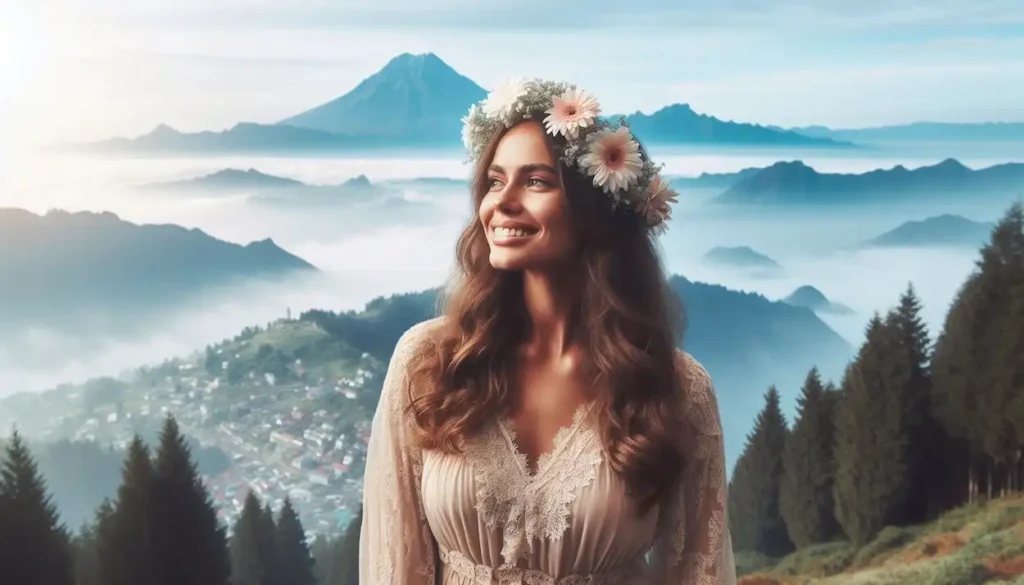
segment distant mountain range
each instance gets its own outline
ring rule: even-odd
[[[798,288],[782,301],[788,304],[807,308],[817,313],[844,315],[852,314],[853,310],[841,304],[830,301],[821,291],[814,287],[809,285],[805,285]]]
[[[116,138],[91,144],[66,146],[61,148],[104,152],[187,153],[242,152],[308,153],[407,147],[461,147],[461,119],[471,105],[486,96],[487,91],[431,53],[416,55],[406,53],[393,58],[380,70],[340,97],[272,124],[240,123],[227,130],[212,132],[184,133],[162,124],[150,133],[134,138]],[[636,112],[626,117],[639,138],[649,144],[746,145],[820,147],[851,147],[849,143],[751,124],[720,120],[712,116],[697,114],[686,104],[674,104],[650,114]]]
[[[977,249],[989,239],[995,226],[993,222],[982,222],[974,221],[958,215],[945,214],[918,221],[908,221],[864,243],[864,247],[962,247]]]
[[[832,129],[822,126],[811,126],[787,129],[793,132],[808,136],[861,143],[888,142],[1024,142],[1024,123],[997,122],[987,123],[951,123],[919,122],[911,124],[854,129]],[[777,130],[784,130],[779,127],[770,127]]]
[[[672,187],[682,189],[727,189],[740,180],[753,176],[764,169],[761,167],[751,167],[732,173],[702,173],[696,177],[672,176],[665,177],[671,181]]]
[[[771,382],[777,383],[786,397],[794,397],[810,366],[818,365],[826,376],[839,376],[853,349],[809,309],[771,301],[761,295],[734,291],[721,286],[693,282],[681,276],[672,276],[670,286],[683,299],[688,315],[687,328],[682,345],[709,370],[718,389],[726,435],[726,449],[733,458],[742,447],[742,440],[760,406],[759,398]],[[355,356],[364,351],[387,363],[398,337],[410,326],[436,315],[437,289],[420,293],[396,295],[371,301],[363,312],[333,313],[314,311],[302,317],[319,323],[321,329],[350,345]]]
[[[754,250],[747,246],[739,246],[735,247],[715,247],[704,254],[703,261],[711,265],[722,268],[736,269],[749,272],[757,276],[768,277],[779,276],[783,271],[783,267],[771,258]]]
[[[428,201],[411,201],[404,196],[403,188],[418,189],[425,192],[442,192],[449,193],[466,188],[466,182],[453,179],[429,178],[403,180],[373,183],[364,175],[358,175],[339,184],[319,185],[308,184],[298,180],[267,174],[251,168],[246,170],[227,168],[199,177],[182,180],[145,184],[136,188],[142,192],[154,192],[189,195],[243,194],[249,202],[256,204],[289,207],[322,207],[358,209],[361,214],[359,221],[379,224],[383,221],[399,221],[415,218],[425,218],[422,214],[431,212],[435,207]]]
[[[801,161],[779,162],[759,171],[737,179],[733,185],[711,201],[720,204],[795,205],[817,205],[850,204],[963,198],[975,202],[981,198],[1011,200],[1024,193],[1024,163],[1007,163],[976,170],[971,169],[954,159],[947,159],[937,164],[910,170],[901,165],[888,169],[880,169],[861,174],[843,174],[821,173]]]
[[[316,271],[312,265],[280,248],[270,239],[240,245],[216,239],[197,229],[187,229],[174,225],[139,225],[125,221],[111,213],[51,211],[42,216],[20,209],[0,209],[0,295],[0,306],[4,307],[0,328],[29,324],[67,329],[102,318],[104,314],[135,315],[163,304],[177,304],[185,297],[213,287],[253,279],[275,279],[292,273]]]

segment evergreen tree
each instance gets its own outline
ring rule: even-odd
[[[313,560],[306,539],[305,533],[298,516],[289,499],[286,499],[277,519],[274,543],[276,563],[276,574],[279,579],[278,585],[316,585],[313,569]]]
[[[907,437],[905,431],[905,410],[904,397],[899,391],[909,380],[910,369],[906,354],[902,352],[899,329],[891,319],[885,322],[876,314],[868,325],[865,342],[854,363],[849,366],[843,380],[844,396],[836,422],[836,470],[835,489],[836,517],[848,537],[858,546],[872,539],[885,525],[902,523],[907,494]]]
[[[797,418],[786,440],[783,458],[783,472],[780,488],[780,510],[793,543],[799,548],[828,541],[837,535],[838,527],[834,514],[833,488],[834,484],[834,431],[831,409],[818,371],[815,367],[809,372],[797,401]]]
[[[245,499],[242,512],[234,527],[231,542],[232,585],[273,585],[271,568],[274,551],[266,545],[273,541],[266,536],[262,507],[256,495],[250,490]]]
[[[71,541],[74,572],[74,584],[79,585],[103,585],[99,578],[98,557],[97,531],[95,523],[84,522]]]
[[[137,434],[127,448],[122,469],[122,481],[110,516],[100,536],[102,543],[99,558],[104,585],[147,585],[157,583],[155,558],[153,548],[153,513],[159,502],[154,497],[154,470],[148,449]]]
[[[276,530],[276,523],[274,518],[274,514],[269,503],[265,503],[260,517],[261,525],[260,533],[261,537],[261,550],[265,551],[266,565],[269,583],[279,583],[281,580],[278,575],[277,568],[276,548],[274,542]]]
[[[737,549],[747,551],[758,551],[770,556],[780,556],[793,550],[793,546],[779,509],[779,498],[780,484],[783,472],[783,452],[788,431],[785,419],[781,411],[778,391],[773,385],[765,395],[765,406],[756,418],[753,431],[748,436],[744,451],[737,463],[729,491],[729,518],[733,541]]]
[[[318,585],[330,585],[332,572],[335,559],[336,540],[322,534],[318,534],[311,546],[311,555],[314,560],[314,577]]]
[[[219,523],[215,509],[191,459],[191,454],[174,418],[169,416],[164,423],[154,464],[154,497],[151,511],[155,566],[159,585],[225,585],[230,580],[230,560],[224,529]]]
[[[70,536],[62,524],[34,460],[20,435],[16,431],[7,444],[0,471],[0,583],[24,585],[73,585],[75,576]]]
[[[336,550],[332,567],[332,574],[330,585],[359,585],[359,561],[360,535],[363,519],[363,512],[361,507],[355,517],[348,526],[342,538],[336,541]]]
[[[920,316],[921,305],[911,284],[901,296],[897,308],[891,313],[890,318],[899,331],[901,346],[910,369],[906,383],[899,387],[905,405],[903,422],[907,435],[908,490],[904,522],[914,524],[924,522],[930,517],[933,487],[942,482],[942,473],[936,472],[944,468],[941,454],[945,452],[945,440],[941,428],[931,415],[930,339],[927,330]]]
[[[962,286],[947,315],[943,330],[937,341],[932,367],[933,381],[933,410],[947,433],[964,444],[968,470],[966,491],[968,501],[978,497],[979,485],[984,485],[989,496],[996,495],[997,473],[1002,470],[1005,481],[1018,473],[1017,465],[1021,444],[1016,438],[1019,426],[1015,415],[1020,393],[1020,381],[1024,376],[1019,355],[1012,352],[1024,344],[1019,338],[1024,322],[1014,300],[1024,281],[1024,208],[1019,202],[1011,207],[994,229],[989,242],[982,248],[976,270]]]

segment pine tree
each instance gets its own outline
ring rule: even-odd
[[[837,519],[848,537],[857,545],[862,545],[872,538],[886,525],[902,523],[907,494],[907,437],[905,433],[905,405],[899,388],[906,384],[910,373],[909,363],[901,350],[899,328],[890,320],[885,322],[876,314],[868,325],[865,342],[855,361],[849,366],[843,380],[844,396],[836,421],[836,475],[834,492]]]
[[[1000,468],[1008,478],[1015,474],[1022,444],[1016,439],[1018,428],[1014,412],[1019,400],[1023,365],[1014,350],[1024,345],[1019,339],[1023,323],[1013,299],[1024,282],[1024,207],[1018,202],[1009,209],[993,231],[989,243],[982,248],[976,270],[962,286],[947,315],[943,330],[937,341],[932,365],[933,385],[933,409],[948,435],[963,443],[967,469],[966,498],[972,502],[978,495],[980,486],[986,486],[988,496],[997,495],[996,473]]]
[[[286,498],[278,517],[274,539],[275,556],[277,565],[276,572],[279,579],[278,585],[316,585],[313,569],[313,560],[306,539],[305,533],[298,516],[289,499]]]
[[[266,548],[266,543],[272,542],[264,533],[263,509],[255,493],[250,490],[245,499],[242,512],[234,527],[230,544],[232,572],[232,585],[273,585],[271,569],[271,560],[274,553]]]
[[[729,520],[734,544],[738,550],[757,551],[770,556],[780,556],[793,550],[793,546],[779,509],[779,494],[783,468],[783,452],[788,431],[785,419],[781,411],[778,390],[772,385],[765,395],[765,406],[756,418],[753,431],[747,438],[747,443],[737,464],[729,490]]]
[[[153,543],[152,515],[159,502],[154,499],[154,470],[148,449],[137,434],[129,444],[122,467],[122,481],[106,528],[101,535],[102,544],[99,558],[104,585],[149,585],[157,582]]]
[[[900,388],[906,406],[904,424],[908,436],[907,459],[909,478],[908,493],[904,521],[913,524],[921,523],[928,519],[933,509],[933,491],[943,480],[941,470],[945,468],[941,455],[945,453],[946,442],[940,426],[931,414],[930,341],[926,326],[920,316],[921,305],[911,284],[900,297],[898,306],[891,314],[892,321],[899,331],[901,346],[911,369],[905,385]]]
[[[360,535],[363,519],[363,512],[361,507],[355,517],[347,527],[343,537],[337,540],[335,556],[332,565],[332,577],[329,585],[359,585],[359,561]]]
[[[154,464],[154,498],[151,509],[155,565],[160,585],[225,585],[230,580],[230,560],[224,529],[219,523],[215,509],[191,459],[191,453],[173,417],[168,417],[163,426]]]
[[[314,560],[314,577],[318,585],[330,585],[331,581],[331,575],[335,559],[335,554],[336,540],[322,534],[318,534],[311,545],[311,555]]]
[[[0,583],[24,585],[73,585],[75,575],[70,536],[62,524],[34,460],[20,435],[15,432],[6,446],[0,474]]]
[[[264,506],[260,518],[260,524],[261,548],[265,557],[265,566],[268,577],[268,582],[274,584],[281,582],[281,579],[278,574],[275,541],[274,541],[277,528],[273,512],[268,501]]]
[[[834,432],[832,414],[818,370],[814,368],[809,372],[797,401],[797,418],[786,440],[783,458],[783,472],[780,488],[780,510],[793,543],[800,548],[813,544],[826,542],[837,535],[838,527],[834,514],[833,488],[834,484]]]

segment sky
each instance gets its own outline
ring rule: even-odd
[[[669,103],[688,103],[698,111],[724,119],[788,126],[819,124],[842,128],[929,121],[1024,121],[1024,2],[1017,0],[697,0],[576,1],[524,0],[505,3],[457,0],[0,0],[0,146],[100,139],[115,135],[137,136],[164,122],[183,131],[221,130],[241,121],[274,122],[342,95],[398,54],[432,52],[486,88],[513,74],[571,80],[599,95],[606,112],[652,111]]]

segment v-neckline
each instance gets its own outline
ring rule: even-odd
[[[553,467],[559,454],[588,418],[594,402],[592,400],[581,403],[574,411],[572,421],[567,425],[560,426],[556,431],[552,441],[552,449],[538,454],[536,461],[536,471],[531,469],[529,457],[520,450],[517,441],[517,430],[510,417],[506,416],[499,419],[498,427],[511,454],[517,463],[517,467],[529,482],[539,481],[545,474],[547,470]]]

